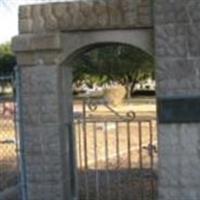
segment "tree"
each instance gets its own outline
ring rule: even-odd
[[[105,82],[106,81],[113,81],[117,82],[125,87],[127,94],[127,98],[129,98],[134,90],[135,84],[143,80],[153,76],[154,72],[154,66],[153,57],[141,50],[127,45],[113,44],[115,45],[110,45],[97,48],[83,54],[78,57],[73,64],[75,77],[74,81],[75,80],[85,79],[85,74],[89,74],[91,78],[95,76],[98,77],[100,82],[103,78]]]
[[[0,47],[0,74],[1,74],[5,76],[6,75],[7,76],[12,74],[14,70],[14,68],[16,64],[16,59],[11,49],[11,47],[10,43],[4,43],[6,44],[1,44]]]
[[[13,79],[9,78],[14,72],[14,68],[16,64],[16,59],[13,53],[12,52],[10,43],[0,44],[0,85],[3,93],[6,87],[11,84],[12,80]]]

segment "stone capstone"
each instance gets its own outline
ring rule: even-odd
[[[131,28],[135,27],[142,28],[152,27],[152,9],[151,0],[137,0],[139,1],[125,0],[121,1],[117,0],[112,0],[108,2],[70,2],[54,3],[35,5],[31,5],[21,6],[19,12],[19,29],[20,33],[31,33],[52,32],[63,31],[86,30],[122,28]]]

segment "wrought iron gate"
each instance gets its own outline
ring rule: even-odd
[[[157,162],[157,145],[156,124],[156,120],[152,118],[136,118],[134,112],[129,112],[125,115],[117,112],[104,101],[99,101],[97,102],[85,100],[83,103],[83,113],[79,114],[75,113],[75,127],[78,174],[79,199],[82,200],[155,200],[157,193],[157,180],[156,176]],[[98,104],[102,104],[108,108],[114,115],[98,115],[96,111]]]
[[[14,76],[9,76],[1,75],[0,78],[0,199],[11,199],[16,200],[20,199],[19,194],[19,176],[18,153],[18,141],[16,122],[16,108],[15,89],[16,91],[15,84],[15,80]]]

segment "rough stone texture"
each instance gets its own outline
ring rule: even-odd
[[[159,153],[160,151],[159,158],[159,195],[160,199],[165,200],[165,199],[170,200],[172,199],[177,200],[182,199],[186,200],[190,199],[199,200],[200,194],[199,189],[199,183],[200,175],[199,171],[200,161],[200,133],[199,135],[200,125],[198,124],[178,124],[168,125],[160,124],[159,127]]]
[[[157,66],[157,96],[164,98],[188,97],[192,96],[196,97],[200,96],[200,67],[199,63],[200,59],[200,39],[199,35],[200,19],[200,14],[198,11],[200,4],[198,0],[178,0],[174,1],[168,0],[160,0],[155,2],[155,47]],[[200,152],[199,148],[200,144],[200,124],[197,123],[181,124],[170,123],[172,124],[159,124],[159,200],[200,200],[200,194],[199,189],[200,187]]]
[[[82,32],[67,32],[62,35],[63,53],[62,51],[63,58],[67,58],[73,54],[81,53],[81,51],[83,52],[87,48],[93,48],[98,47],[99,44],[106,43],[119,43],[127,45],[131,45],[139,48],[150,54],[153,54],[153,40],[152,42],[153,34],[153,30],[151,29],[129,29],[125,30],[118,29],[114,30],[102,30],[94,31],[86,32],[88,31]]]
[[[72,178],[76,179],[76,175],[70,167],[75,165],[74,160],[69,156],[73,152],[73,148],[69,148],[72,144],[73,137],[72,132],[73,116],[72,107],[72,71],[69,66],[66,66],[72,57],[83,51],[101,43],[118,43],[132,45],[152,54],[152,11],[151,0],[111,0],[106,3],[96,1],[92,3],[82,2],[48,3],[49,4],[21,6],[19,12],[19,29],[20,35],[13,39],[12,46],[16,54],[21,73],[20,102],[21,109],[20,110],[21,121],[20,132],[24,142],[24,157],[23,164],[25,167],[28,200],[71,200]]]
[[[40,50],[38,51],[44,50],[42,51],[47,50],[51,51],[60,50],[61,44],[60,39],[60,35],[58,34],[54,34],[49,33],[45,34],[41,34],[37,35],[31,34],[24,34],[13,38],[12,43],[12,47],[15,52],[30,51],[35,51]]]
[[[26,125],[42,125],[55,123],[59,123],[59,109],[58,104],[59,106],[58,91],[56,85],[56,81],[58,80],[58,76],[55,66],[50,66],[46,67],[44,66],[40,66],[39,69],[35,67],[30,68],[22,69],[22,89],[23,105],[22,112],[23,120]]]
[[[66,60],[70,61],[69,57],[76,55],[87,49],[97,47],[101,43],[118,43],[135,46],[149,53],[149,54],[153,54],[153,43],[152,39],[153,35],[153,29],[129,29],[125,30],[117,29],[115,30],[99,30],[75,32],[57,33],[47,33],[46,39],[44,33],[39,34],[22,34],[14,38],[13,39],[12,46],[17,55],[17,61],[20,66],[29,66],[45,64],[52,65],[59,65],[66,64]]]
[[[175,95],[184,96],[197,96],[199,95],[200,87],[200,60],[199,58],[185,57],[181,58],[181,57],[172,58],[168,57],[168,58],[163,57],[163,58],[158,60],[157,63],[159,67],[157,69],[157,91],[158,95],[163,96],[177,96]]]
[[[59,79],[60,73],[60,68],[55,66],[37,65],[39,66],[25,67],[21,68],[21,105],[23,105],[21,109],[21,121],[22,123],[21,134],[23,134],[24,148],[26,171],[28,200],[39,200],[43,199],[54,200],[61,200],[69,198],[69,185],[66,184],[70,178],[66,163],[67,159],[67,133],[64,129],[65,125],[61,116],[64,116],[61,111],[62,103],[61,105],[60,90],[62,88],[58,88],[62,79]],[[70,120],[65,118],[66,122]]]
[[[34,33],[62,31],[81,30],[102,29],[125,28],[129,28],[136,27],[141,28],[152,27],[152,16],[151,12],[152,8],[151,4],[151,0],[139,0],[135,1],[129,0],[111,0],[107,2],[109,3],[95,1],[93,2],[82,2],[84,1],[76,2],[52,3],[51,4],[35,5],[21,6],[19,13],[19,27],[20,33]]]
[[[48,33],[46,34],[42,33],[37,35],[33,34],[24,34],[14,37],[12,41],[12,47],[13,51],[17,54],[17,61],[20,66],[29,66],[45,64],[52,65],[57,64],[57,59],[59,56],[61,49],[61,38],[60,34],[54,33]]]
[[[72,2],[25,6],[20,7],[19,18],[19,25],[20,35],[13,40],[13,48],[17,55],[18,64],[22,66],[21,71],[22,84],[21,89],[21,131],[24,141],[25,161],[26,169],[28,194],[29,200],[59,200],[70,199],[71,193],[69,183],[72,174],[69,174],[71,161],[69,156],[72,151],[69,147],[69,136],[72,120],[71,69],[67,68],[64,72],[62,68],[74,55],[103,42],[116,42],[133,45],[149,52],[151,43],[149,43],[152,33],[151,0],[139,0],[135,1],[129,0],[110,0],[108,4],[95,2],[94,3]],[[155,49],[157,64],[157,97],[200,96],[200,38],[199,34],[200,28],[200,5],[199,0],[157,0],[155,4]],[[159,124],[159,157],[159,200],[200,200],[200,189],[200,148],[200,125],[192,123],[188,124],[172,124]],[[81,30],[90,30],[85,32]]]

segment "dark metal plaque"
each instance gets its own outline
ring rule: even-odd
[[[200,122],[200,97],[183,97],[179,98],[158,98],[157,103],[157,108],[159,123],[195,123]]]

